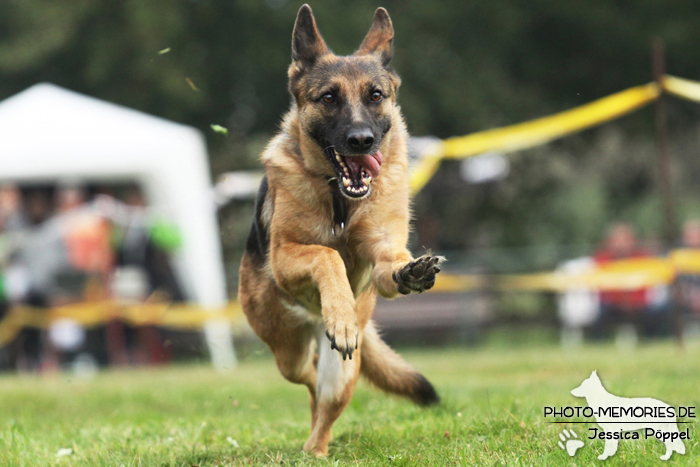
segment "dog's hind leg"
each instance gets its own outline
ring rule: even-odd
[[[314,330],[312,326],[308,325],[286,330],[270,347],[275,357],[276,363],[282,376],[292,383],[305,385],[309,389],[312,427],[315,423],[317,414],[316,391],[316,383],[317,375],[316,364]]]
[[[361,355],[360,349],[353,353],[352,358],[344,360],[340,354],[331,348],[323,326],[319,326],[317,330],[318,354],[318,368],[316,398],[317,405],[315,422],[311,433],[304,446],[304,451],[314,453],[318,458],[328,454],[328,444],[332,437],[332,426],[350,401],[356,385],[359,374]],[[362,338],[362,332],[360,332],[360,343]]]
[[[265,273],[262,263],[247,253],[242,258],[239,288],[239,300],[251,326],[257,335],[266,343],[273,353],[280,373],[290,382],[306,385],[310,392],[312,419],[312,426],[315,420],[316,406],[315,398],[316,392],[315,331],[315,323],[307,317],[306,310],[294,304],[276,286]]]

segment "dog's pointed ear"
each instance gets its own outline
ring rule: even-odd
[[[308,66],[312,66],[318,57],[329,52],[329,50],[319,32],[311,9],[308,4],[304,4],[300,9],[297,16],[294,28],[292,42],[292,60],[303,67]]]
[[[599,379],[598,375],[597,374],[597,370],[593,370],[591,374],[591,378],[598,379]]]
[[[355,55],[361,55],[378,54],[384,67],[388,66],[393,56],[393,42],[394,32],[392,22],[386,9],[380,7],[376,10],[371,28]]]

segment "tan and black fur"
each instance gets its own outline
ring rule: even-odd
[[[327,47],[317,29],[311,9],[305,4],[298,13],[293,35],[289,84],[294,103],[282,122],[282,131],[270,142],[261,158],[267,170],[256,203],[255,218],[240,271],[239,297],[250,324],[261,339],[271,348],[281,373],[289,381],[307,386],[311,396],[312,430],[303,450],[322,456],[328,453],[332,425],[348,404],[360,373],[385,391],[407,397],[421,406],[440,402],[432,385],[381,340],[371,320],[377,294],[388,298],[429,289],[434,283],[441,259],[430,255],[414,259],[407,249],[409,218],[407,131],[395,97],[401,81],[389,66],[392,54],[393,26],[385,9],[377,9],[371,29],[357,52],[348,57],[335,56]],[[372,166],[354,176],[352,161],[367,161],[371,157],[381,161],[381,170],[368,182]],[[340,182],[343,164],[333,162],[335,157],[351,169],[350,189]],[[344,226],[338,227],[338,211],[343,213]]]

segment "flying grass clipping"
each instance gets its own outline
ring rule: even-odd
[[[211,124],[210,127],[215,133],[217,133],[221,134],[225,136],[228,136],[228,129],[220,125],[216,124]]]

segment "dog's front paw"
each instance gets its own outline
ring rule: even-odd
[[[398,292],[405,295],[415,291],[419,293],[431,289],[435,283],[436,274],[440,272],[440,265],[446,258],[439,256],[424,255],[407,264],[398,271],[393,273],[392,277],[397,286]]]
[[[358,347],[358,343],[359,327],[356,318],[348,321],[340,321],[330,324],[326,323],[326,335],[330,341],[331,348],[339,351],[342,355],[344,361],[348,356],[351,360],[353,353]]]

